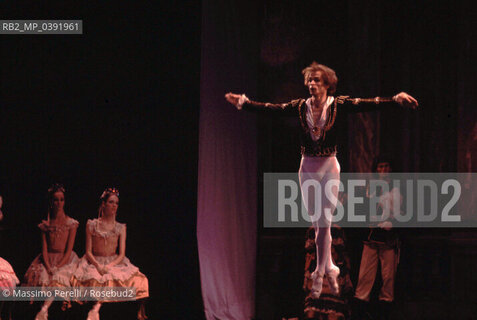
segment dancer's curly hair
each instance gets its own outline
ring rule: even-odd
[[[326,66],[313,61],[309,66],[302,70],[302,74],[304,75],[304,81],[305,85],[308,85],[308,81],[310,77],[313,72],[321,71],[324,83],[328,86],[327,95],[333,95],[336,91],[338,79],[334,70]]]

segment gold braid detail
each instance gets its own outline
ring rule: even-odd
[[[333,114],[329,115],[327,123],[325,124],[324,131],[329,131],[334,124],[334,123],[336,119],[337,107],[337,103],[336,98],[333,105],[334,108],[333,111],[327,111]]]
[[[373,98],[359,98],[349,99],[352,103],[356,105],[360,103],[370,103],[379,104],[383,102],[393,102],[393,101],[392,97],[377,97]]]

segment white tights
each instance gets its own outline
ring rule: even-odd
[[[338,193],[340,166],[336,157],[311,157],[303,156],[300,164],[299,175],[300,183],[304,205],[312,219],[312,223],[315,230],[316,258],[316,268],[314,274],[316,276],[322,276],[333,269],[337,268],[332,261],[331,252],[331,215],[334,211],[336,207]],[[331,190],[336,199],[329,199],[325,195],[325,187],[327,183],[332,183]],[[309,185],[318,184],[319,191]]]

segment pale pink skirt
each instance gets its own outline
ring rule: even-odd
[[[48,253],[50,265],[53,269],[53,275],[49,275],[43,263],[42,255],[37,256],[28,269],[25,275],[25,285],[28,286],[48,287],[63,286],[70,287],[70,280],[74,273],[78,265],[79,259],[76,253],[72,251],[69,261],[63,266],[59,268],[54,267],[60,262],[64,255],[63,253]]]
[[[0,259],[0,288],[14,288],[19,282],[19,281],[13,269],[9,263],[5,260],[1,258]]]

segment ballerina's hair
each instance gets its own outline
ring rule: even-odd
[[[59,183],[54,183],[54,184],[49,187],[51,188],[48,188],[48,213],[47,220],[49,223],[50,219],[50,214],[52,207],[53,197],[56,192],[62,192],[64,196],[65,192],[65,189],[63,185]]]
[[[324,83],[329,86],[327,93],[329,95],[333,95],[336,90],[338,79],[334,70],[326,66],[313,61],[309,66],[302,70],[302,74],[304,75],[304,82],[307,87],[308,83],[308,80],[313,72],[321,71]]]
[[[110,196],[114,195],[118,197],[119,199],[119,191],[118,189],[113,187],[114,188],[109,188],[105,189],[100,197],[101,203],[98,210],[98,217],[102,217],[104,208],[103,206],[107,201],[110,197]]]

